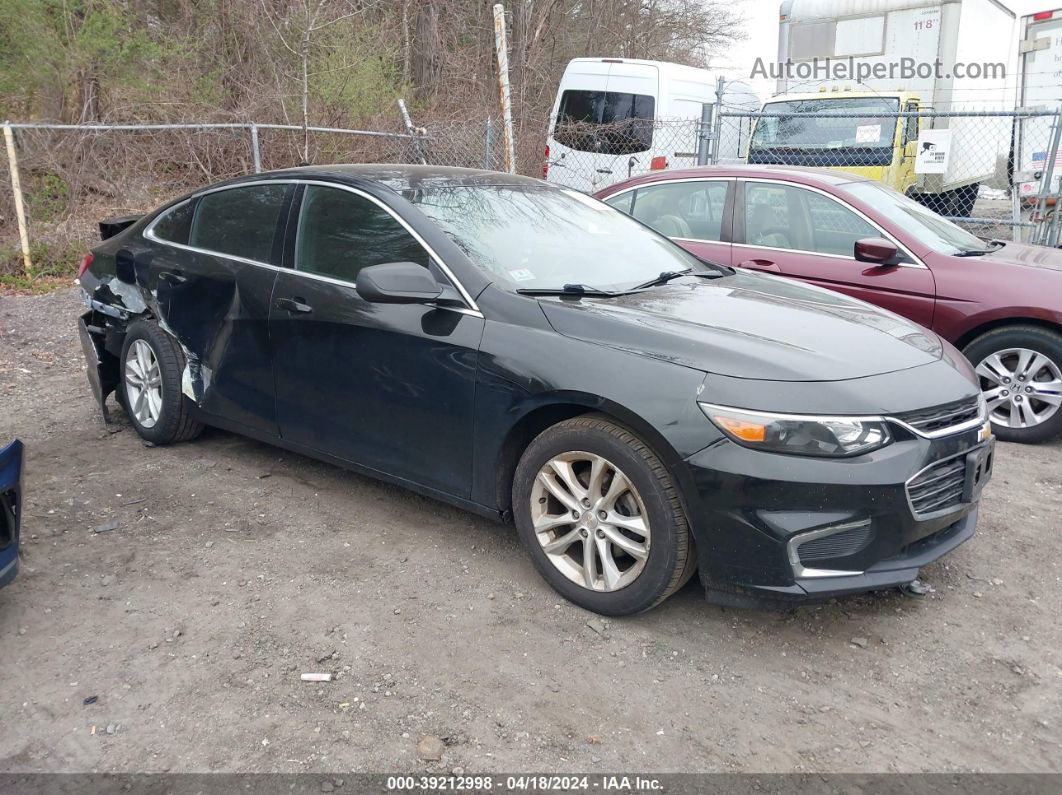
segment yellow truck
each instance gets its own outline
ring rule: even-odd
[[[903,193],[911,193],[919,181],[914,166],[917,150],[919,118],[896,116],[900,112],[917,113],[920,107],[920,97],[906,92],[889,93],[826,90],[816,93],[784,95],[766,102],[752,132],[747,161],[753,164],[771,163],[841,169],[879,181]]]

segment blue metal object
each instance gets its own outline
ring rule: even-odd
[[[16,439],[0,451],[0,587],[9,584],[18,573],[19,532],[21,510],[23,449],[22,442]]]

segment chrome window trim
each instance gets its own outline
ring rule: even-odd
[[[793,571],[795,578],[812,578],[858,576],[864,575],[864,571],[833,570],[804,567],[799,558],[798,547],[804,543],[823,537],[847,531],[862,526],[871,524],[871,519],[863,519],[797,534],[791,537],[786,545],[788,559]]]
[[[199,192],[159,214],[143,231],[144,237],[161,244],[196,253],[220,257],[234,261],[298,275],[343,286],[354,287],[354,283],[290,268],[286,268],[238,256],[165,240],[156,236],[154,232],[155,225],[171,211],[188,202],[206,195],[232,189],[264,185],[286,184],[299,185],[316,185],[345,190],[367,199],[381,208],[395,219],[428,253],[457,290],[468,306],[468,311],[479,317],[483,317],[476,303],[446,263],[423,237],[393,210],[380,200],[366,192],[349,185],[321,180],[293,178],[289,179],[257,180],[209,188]],[[438,307],[460,311],[459,307]]]
[[[728,411],[766,418],[777,418],[789,421],[807,421],[812,422],[839,421],[888,422],[899,426],[919,437],[929,439],[935,439],[964,432],[983,425],[987,419],[987,406],[982,400],[978,417],[956,425],[928,432],[924,432],[905,422],[889,415],[828,415],[794,414],[747,409],[698,401],[699,405],[710,410]]]
[[[894,244],[901,251],[913,261],[909,263],[897,263],[895,267],[904,267],[928,270],[924,262],[899,241],[863,212],[857,208],[848,204],[829,192],[815,186],[787,180],[756,177],[742,178],[744,183],[759,183],[792,187],[811,191],[832,200],[843,208],[857,215],[879,232],[881,236]],[[808,255],[843,259],[855,262],[854,256],[832,254],[792,248],[782,248],[743,243],[732,243],[735,247],[764,249],[776,251],[795,252]],[[744,237],[744,229],[741,236]]]
[[[735,182],[737,178],[729,176],[710,176],[708,177],[687,177],[641,183],[621,190],[602,199],[603,203],[609,204],[609,200],[637,190],[659,185],[684,183],[689,182]],[[665,236],[672,240],[708,244],[718,244],[728,246],[732,244],[727,241],[695,238]],[[636,220],[640,220],[634,216],[629,215]],[[617,211],[624,212],[614,207]]]

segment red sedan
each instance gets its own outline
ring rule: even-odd
[[[928,327],[963,351],[978,373],[996,434],[1002,439],[1020,442],[1041,442],[1062,433],[1062,250],[1001,241],[986,242],[882,184],[843,172],[766,166],[721,166],[657,172],[610,186],[595,196],[642,221],[704,259],[794,278],[842,292],[888,309]]]

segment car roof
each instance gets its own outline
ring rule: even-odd
[[[782,179],[810,185],[836,185],[848,183],[871,181],[867,178],[853,173],[830,169],[792,166],[758,165],[716,165],[657,171],[630,179],[609,187],[601,192],[614,193],[617,189],[661,181],[710,177],[724,177]]]
[[[326,178],[337,181],[367,180],[382,184],[398,192],[428,187],[453,187],[515,185],[542,186],[547,184],[538,179],[488,170],[431,165],[407,164],[331,164],[298,167],[268,172],[251,176],[247,179],[267,179],[271,177]]]

